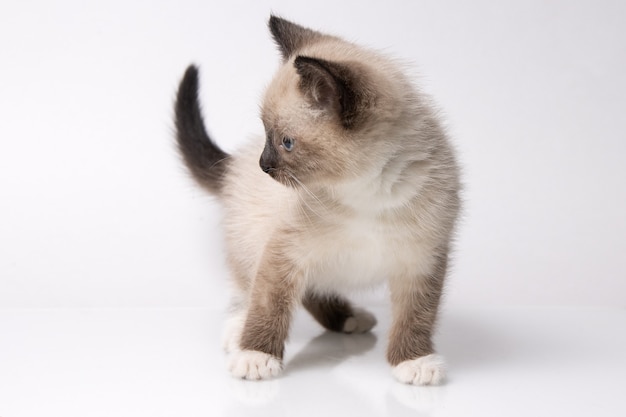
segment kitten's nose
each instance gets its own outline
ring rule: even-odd
[[[267,174],[272,175],[272,172],[275,171],[276,167],[272,160],[267,160],[264,158],[262,156],[259,162],[259,165],[263,172]]]
[[[264,172],[269,174],[277,167],[278,163],[277,153],[272,144],[270,140],[268,140],[263,151],[259,161],[259,165]]]

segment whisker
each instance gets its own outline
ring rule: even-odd
[[[323,208],[323,209],[327,210],[327,209],[321,200],[292,173],[286,170],[284,171],[288,176],[288,177],[296,183],[301,188]],[[308,203],[305,197],[299,194],[300,199],[305,206],[313,213],[319,218],[323,218],[323,216]]]
[[[302,204],[297,204],[296,208],[303,218],[305,218],[308,224],[311,226],[313,225],[313,222],[309,215],[308,211],[304,207]],[[298,185],[291,175],[288,175],[282,178],[286,183],[286,185],[294,189],[296,189]],[[316,214],[314,210],[303,200],[301,195],[296,192],[296,194],[298,201],[304,203],[310,210]]]
[[[223,162],[231,158],[231,155],[227,155],[227,156],[223,158],[218,160],[212,164],[209,168],[210,169]]]
[[[291,172],[287,170],[285,172],[312,198],[323,208],[327,210],[327,208],[320,198],[314,193],[304,184]]]

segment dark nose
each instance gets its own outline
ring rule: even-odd
[[[269,166],[270,165],[265,165],[261,159],[260,164],[260,166],[263,171],[263,172],[268,173],[272,170],[273,167]]]
[[[259,164],[261,168],[264,172],[269,174],[271,172],[276,168],[278,160],[278,156],[276,151],[270,140],[267,140],[264,149],[260,158]]]

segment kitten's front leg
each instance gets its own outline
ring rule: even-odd
[[[441,383],[445,377],[445,372],[443,359],[435,353],[431,339],[436,318],[447,264],[447,253],[438,257],[431,273],[417,276],[401,276],[393,277],[390,281],[390,286],[393,309],[393,321],[387,354],[387,359],[393,367],[392,373],[400,382],[417,385],[436,385]]]
[[[295,272],[293,266],[276,256],[269,255],[264,258],[252,286],[248,311],[241,338],[240,346],[241,350],[232,353],[229,369],[232,375],[236,377],[253,380],[266,379],[277,376],[281,373],[285,341],[288,335],[293,310],[302,296],[302,286],[299,273]]]

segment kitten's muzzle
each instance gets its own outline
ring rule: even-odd
[[[278,153],[273,145],[269,139],[266,143],[263,151],[259,161],[259,164],[263,172],[270,174],[275,171],[278,165],[279,161],[279,157]]]

